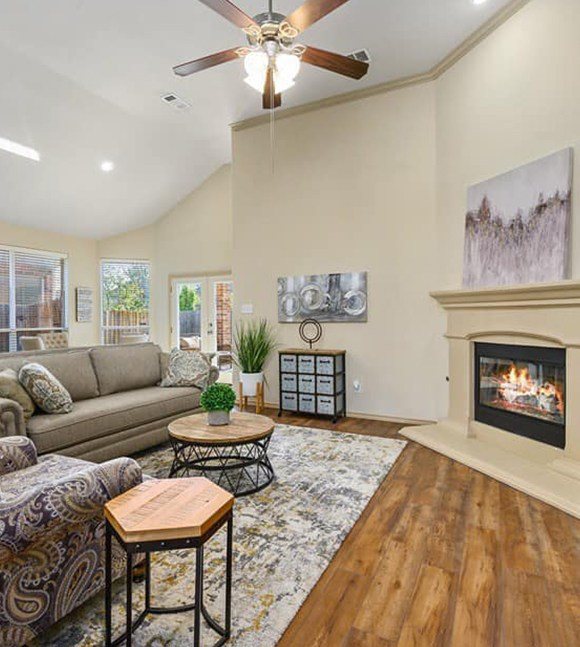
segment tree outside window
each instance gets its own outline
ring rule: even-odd
[[[119,343],[123,334],[137,334],[149,332],[150,274],[150,267],[148,263],[136,261],[135,262],[105,261],[102,264],[101,278],[102,294],[102,335],[104,343],[112,344]]]

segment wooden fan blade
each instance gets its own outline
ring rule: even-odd
[[[286,17],[285,21],[300,32],[302,32],[310,26],[336,9],[349,0],[306,0],[303,4]]]
[[[258,27],[257,23],[249,16],[235,5],[229,0],[198,0],[219,14],[227,20],[239,27],[245,29],[253,26]]]
[[[270,109],[280,107],[282,102],[280,93],[275,94],[274,89],[274,73],[272,68],[270,67],[267,72],[263,95],[263,109]]]
[[[188,62],[175,66],[173,70],[175,74],[184,77],[208,68],[240,58],[237,52],[238,48],[230,49]]]
[[[301,57],[301,61],[354,79],[359,79],[366,75],[369,67],[368,63],[363,62],[338,54],[308,46],[305,50]]]

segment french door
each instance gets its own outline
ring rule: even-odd
[[[231,276],[211,276],[209,277],[174,277],[171,282],[171,310],[172,314],[171,339],[172,346],[198,348],[205,352],[216,353],[220,365],[220,358],[225,366],[229,353],[231,361],[232,337],[232,314],[233,284]]]

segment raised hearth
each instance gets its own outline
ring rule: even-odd
[[[561,283],[505,288],[440,292],[431,294],[447,311],[447,337],[449,345],[449,416],[434,425],[405,428],[401,434],[575,515],[580,518],[580,355],[580,281],[566,281]]]

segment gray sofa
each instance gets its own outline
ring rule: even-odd
[[[198,411],[201,391],[193,387],[164,388],[159,386],[168,356],[153,342],[123,346],[102,346],[38,352],[9,353],[0,355],[0,370],[11,368],[17,371],[24,363],[35,362],[46,367],[69,391],[74,402],[73,412],[66,414],[47,414],[38,412],[25,424],[22,409],[16,402],[0,398],[0,436],[27,435],[34,443],[39,454],[54,453],[100,462],[139,451],[167,441],[167,424],[177,418]],[[209,383],[217,379],[217,369],[212,366]]]

